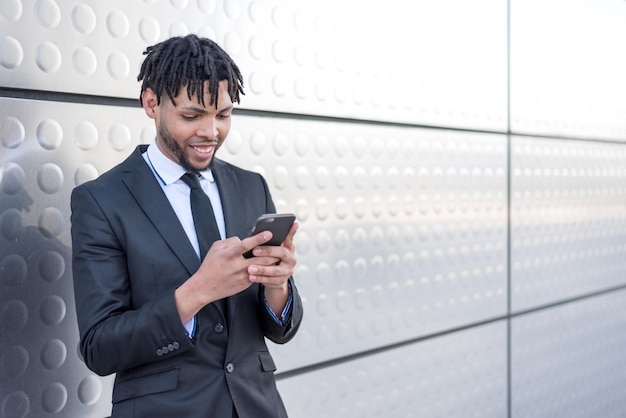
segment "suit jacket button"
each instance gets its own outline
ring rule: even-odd
[[[214,330],[216,333],[220,333],[224,331],[224,325],[220,323],[218,323],[214,326]]]
[[[225,368],[227,373],[232,373],[234,371],[235,367],[233,363],[228,363]]]
[[[162,356],[163,354],[162,349],[158,349],[157,348],[156,353],[158,356]]]
[[[169,352],[173,352],[174,350],[175,349],[173,344],[169,344],[168,347]]]
[[[178,342],[174,342],[173,344],[173,348],[175,349],[179,349],[180,348],[180,344]]]

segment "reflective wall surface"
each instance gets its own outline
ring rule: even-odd
[[[270,345],[277,363],[279,388],[291,417],[618,417],[626,407],[623,343],[626,297],[626,117],[625,2],[618,0],[498,0],[388,1],[384,5],[371,1],[170,0],[122,1],[1,0],[0,7],[0,417],[104,417],[110,413],[112,376],[101,378],[88,371],[79,356],[72,289],[69,196],[73,187],[101,174],[125,158],[137,144],[151,142],[155,129],[138,105],[139,86],[136,77],[145,47],[175,34],[197,33],[215,39],[235,58],[244,74],[246,91],[220,158],[265,174],[279,211],[293,211],[299,219],[297,280],[305,305],[305,320],[297,337],[285,346]]]

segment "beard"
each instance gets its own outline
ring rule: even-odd
[[[160,138],[172,157],[176,159],[179,165],[183,167],[186,171],[193,172],[205,171],[211,167],[213,159],[206,165],[208,166],[199,169],[193,166],[185,152],[185,149],[181,147],[174,137],[169,131],[166,125],[161,120],[158,127],[158,133],[157,137]]]

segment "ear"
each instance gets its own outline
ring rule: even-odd
[[[150,118],[155,119],[157,111],[158,105],[157,94],[150,88],[145,89],[147,90],[142,91],[141,96],[142,101],[142,105],[146,114]]]

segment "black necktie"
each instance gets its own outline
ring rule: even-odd
[[[210,199],[202,189],[200,183],[198,173],[188,172],[180,178],[190,187],[190,200],[193,219],[200,250],[200,259],[203,259],[214,241],[219,240],[220,236]]]

